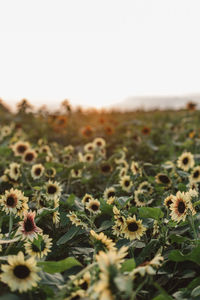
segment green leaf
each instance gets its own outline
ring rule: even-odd
[[[81,231],[81,227],[80,226],[76,227],[77,226],[73,226],[67,231],[69,232],[67,232],[57,241],[57,245],[59,245],[64,244],[70,240],[75,236]]]
[[[0,300],[20,300],[21,298],[14,294],[8,293],[10,294],[6,294],[2,296],[0,296]]]
[[[139,207],[139,216],[142,218],[151,218],[157,220],[158,220],[164,216],[164,214],[160,208],[145,207],[141,207],[140,209]]]
[[[57,261],[42,261],[38,262],[38,265],[43,268],[43,271],[53,274],[54,273],[59,273],[69,269],[75,266],[82,266],[80,262],[78,261],[73,257],[69,257],[63,260]]]
[[[200,296],[200,285],[195,288],[193,290],[191,294],[192,297],[195,297]]]
[[[123,262],[121,269],[122,272],[130,272],[135,268],[136,264],[134,258],[130,258],[132,259],[128,259]]]
[[[170,239],[172,243],[175,242],[179,244],[180,244],[186,241],[191,241],[189,238],[181,236],[181,235],[176,234],[172,234],[169,236],[169,240]]]
[[[200,264],[200,245],[197,246],[197,247],[192,250],[192,252],[186,255],[182,254],[179,250],[172,250],[170,253],[168,258],[173,261],[177,262],[181,262],[189,260],[190,261],[192,261],[198,264]]]

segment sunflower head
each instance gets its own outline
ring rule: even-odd
[[[191,152],[186,152],[182,153],[179,157],[177,161],[177,166],[181,169],[185,171],[187,171],[192,168],[194,167],[194,158]]]
[[[126,220],[126,224],[124,230],[125,237],[131,240],[138,239],[140,239],[143,235],[146,230],[146,228],[142,225],[142,221],[140,220],[136,220],[136,216],[135,215],[132,217],[128,217]]]
[[[96,214],[100,213],[100,202],[96,199],[90,199],[89,202],[86,203],[86,207],[88,211],[89,210],[91,213]]]
[[[33,163],[35,160],[37,156],[36,152],[33,150],[27,150],[23,155],[23,161],[26,163]]]
[[[167,177],[169,176],[163,173],[158,173],[155,178],[157,183],[162,184],[166,186],[170,186],[171,185],[171,181],[169,177]]]

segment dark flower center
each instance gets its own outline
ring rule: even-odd
[[[180,201],[178,205],[178,212],[182,214],[183,213],[184,213],[186,207],[185,206],[184,202],[182,201]]]
[[[138,226],[137,223],[133,222],[131,223],[129,223],[128,226],[128,230],[132,232],[134,232],[138,230]]]
[[[106,164],[104,165],[102,165],[101,170],[106,173],[110,172],[111,168],[110,165]]]
[[[24,227],[26,232],[30,232],[33,231],[34,227],[34,223],[32,219],[28,218],[27,218],[25,222]]]
[[[75,295],[77,296],[74,296],[70,299],[73,300],[77,300],[81,299],[79,295]]]
[[[91,207],[93,211],[97,211],[99,207],[97,206],[99,205],[94,204],[93,203]]]
[[[35,171],[35,175],[39,176],[41,173],[41,168],[36,168]]]
[[[172,203],[172,200],[170,198],[167,202],[167,207],[169,208]]]
[[[7,206],[14,207],[16,204],[17,200],[13,195],[9,195],[7,198],[6,202]]]
[[[185,157],[182,162],[183,162],[184,166],[185,165],[187,164],[189,160],[188,161],[188,157]]]
[[[24,153],[26,149],[26,146],[22,145],[20,145],[17,147],[17,151],[20,153]]]
[[[98,146],[101,146],[102,144],[99,140],[97,143]]]
[[[18,278],[20,279],[24,279],[28,277],[30,273],[30,269],[25,265],[17,265],[13,270],[14,275]]]
[[[169,178],[167,177],[169,176],[163,175],[159,175],[159,179],[161,182],[166,184],[170,182]]]
[[[127,188],[130,184],[130,181],[126,180],[124,183],[124,184]]]
[[[17,167],[15,167],[14,170],[15,174],[18,174],[19,171]]]
[[[25,156],[25,160],[28,161],[32,161],[34,157],[33,153],[27,153]]]
[[[57,189],[54,185],[50,185],[48,188],[48,193],[51,194],[55,194],[57,190]]]
[[[194,178],[198,178],[199,176],[199,171],[198,170],[194,172],[193,177]]]
[[[108,193],[108,198],[113,197],[115,196],[115,192],[112,191]]]
[[[91,198],[90,197],[86,197],[85,200],[85,202],[89,202],[89,201]]]

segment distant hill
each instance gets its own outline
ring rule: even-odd
[[[197,103],[199,107],[200,105],[200,94],[190,94],[192,95],[180,96],[161,96],[133,97],[129,97],[124,100],[117,103],[109,106],[109,108],[124,110],[142,109],[146,110],[153,109],[176,109],[185,108],[187,102],[191,101]]]

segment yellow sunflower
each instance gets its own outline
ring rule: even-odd
[[[2,207],[2,210],[6,212],[6,214],[12,214],[10,213],[16,214],[20,216],[25,212],[26,212],[28,208],[27,201],[28,203],[28,198],[24,196],[22,192],[20,190],[11,188],[10,190],[5,192],[5,193],[0,199],[0,203]]]
[[[189,208],[194,215],[195,211],[192,209],[192,205],[190,201],[190,195],[191,194],[178,191],[176,194],[176,196],[174,196],[172,204],[170,206],[171,213],[170,213],[172,220],[177,222],[184,221],[185,221]]]
[[[8,169],[5,170],[4,174],[6,174],[12,179],[16,181],[18,180],[21,174],[20,171],[20,164],[14,162],[10,164]]]
[[[49,235],[43,234],[39,235],[38,234],[37,238],[32,241],[27,241],[24,245],[26,253],[32,256],[39,258],[43,258],[43,257],[48,255],[49,252],[51,252],[52,243],[52,239],[48,237],[50,236]]]
[[[90,199],[89,202],[86,203],[86,207],[88,211],[89,210],[91,213],[96,214],[100,213],[100,202],[96,199]]]
[[[156,274],[156,270],[155,269],[159,268],[161,266],[164,259],[160,254],[158,254],[150,261],[146,261],[138,266],[132,271],[131,275],[134,279],[136,276],[136,274],[140,274],[143,278],[145,275],[145,274],[154,275]]]
[[[173,195],[170,195],[164,199],[164,205],[169,209],[170,209],[170,205],[173,203],[174,197]]]
[[[58,182],[56,181],[52,182],[54,181],[49,180],[46,184],[46,195],[48,199],[52,199],[60,197],[62,190],[62,188]]]
[[[139,239],[141,238],[146,230],[146,228],[142,225],[142,221],[140,220],[136,220],[136,216],[135,215],[132,217],[128,217],[126,220],[125,226],[123,232],[124,233],[126,238],[131,239],[129,240]]]
[[[129,192],[131,188],[133,185],[133,184],[129,175],[126,175],[122,177],[120,181],[120,186],[121,186],[123,191]]]
[[[138,163],[134,161],[132,161],[130,168],[133,174],[135,175],[140,174],[141,176],[141,168],[140,168]]]
[[[81,201],[85,206],[90,200],[94,199],[92,195],[86,193],[82,199]]]
[[[26,163],[33,163],[35,160],[37,156],[37,154],[35,150],[33,150],[29,149],[25,151],[23,155],[23,161]]]
[[[34,212],[30,211],[31,212],[26,212],[24,215],[24,220],[19,222],[19,226],[20,225],[16,233],[16,235],[21,235],[22,239],[30,239],[31,241],[38,236],[37,235],[37,234],[42,232],[42,229],[36,226],[35,221],[35,210]]]
[[[86,153],[91,152],[93,152],[95,148],[96,147],[92,144],[94,143],[89,142],[91,143],[86,143],[88,144],[84,145],[84,150]]]
[[[145,182],[140,183],[138,187],[138,190],[143,190],[149,193],[150,194],[154,193],[153,192],[153,188],[151,184],[147,181],[143,181]]]
[[[38,178],[42,177],[43,174],[45,169],[44,170],[44,166],[41,164],[36,164],[32,166],[31,171],[31,175],[33,179],[40,179]]]
[[[157,183],[160,184],[166,185],[168,188],[171,184],[171,180],[166,174],[162,173],[158,173],[155,177]]]
[[[192,171],[190,177],[190,182],[193,183],[200,182],[200,166],[196,166]]]
[[[116,194],[116,191],[114,187],[108,187],[110,188],[106,188],[103,195],[104,199],[106,200],[108,204],[112,204],[114,202]]]
[[[11,291],[15,291],[17,290],[21,293],[31,289],[37,286],[37,282],[41,279],[40,278],[37,274],[38,270],[40,269],[36,266],[36,262],[34,258],[35,257],[28,258],[30,259],[25,260],[24,255],[21,251],[17,254],[19,255],[8,256],[8,264],[6,265],[4,264],[1,266],[2,274],[0,275],[1,281],[8,285],[10,287]]]
[[[106,145],[106,143],[104,139],[99,137],[97,139],[96,137],[93,141],[93,144],[95,148],[100,149],[104,148]]]
[[[12,149],[16,157],[17,156],[23,156],[24,153],[30,148],[30,144],[27,142],[19,141],[10,147],[12,148]]]
[[[182,153],[179,157],[177,161],[177,166],[181,169],[185,171],[187,171],[192,168],[193,168],[195,163],[194,160],[193,154],[190,152],[186,152]]]
[[[70,175],[71,173],[71,177],[74,178],[80,178],[82,175],[82,169],[72,169]]]
[[[117,249],[115,247],[115,243],[111,240],[113,239],[109,239],[102,231],[100,234],[98,234],[93,230],[91,230],[90,232],[91,236],[98,242],[95,244],[99,244],[97,246],[98,250],[97,248],[98,252],[101,248],[101,251],[103,246],[103,250],[113,250]],[[100,243],[100,244],[98,243],[99,241]]]

